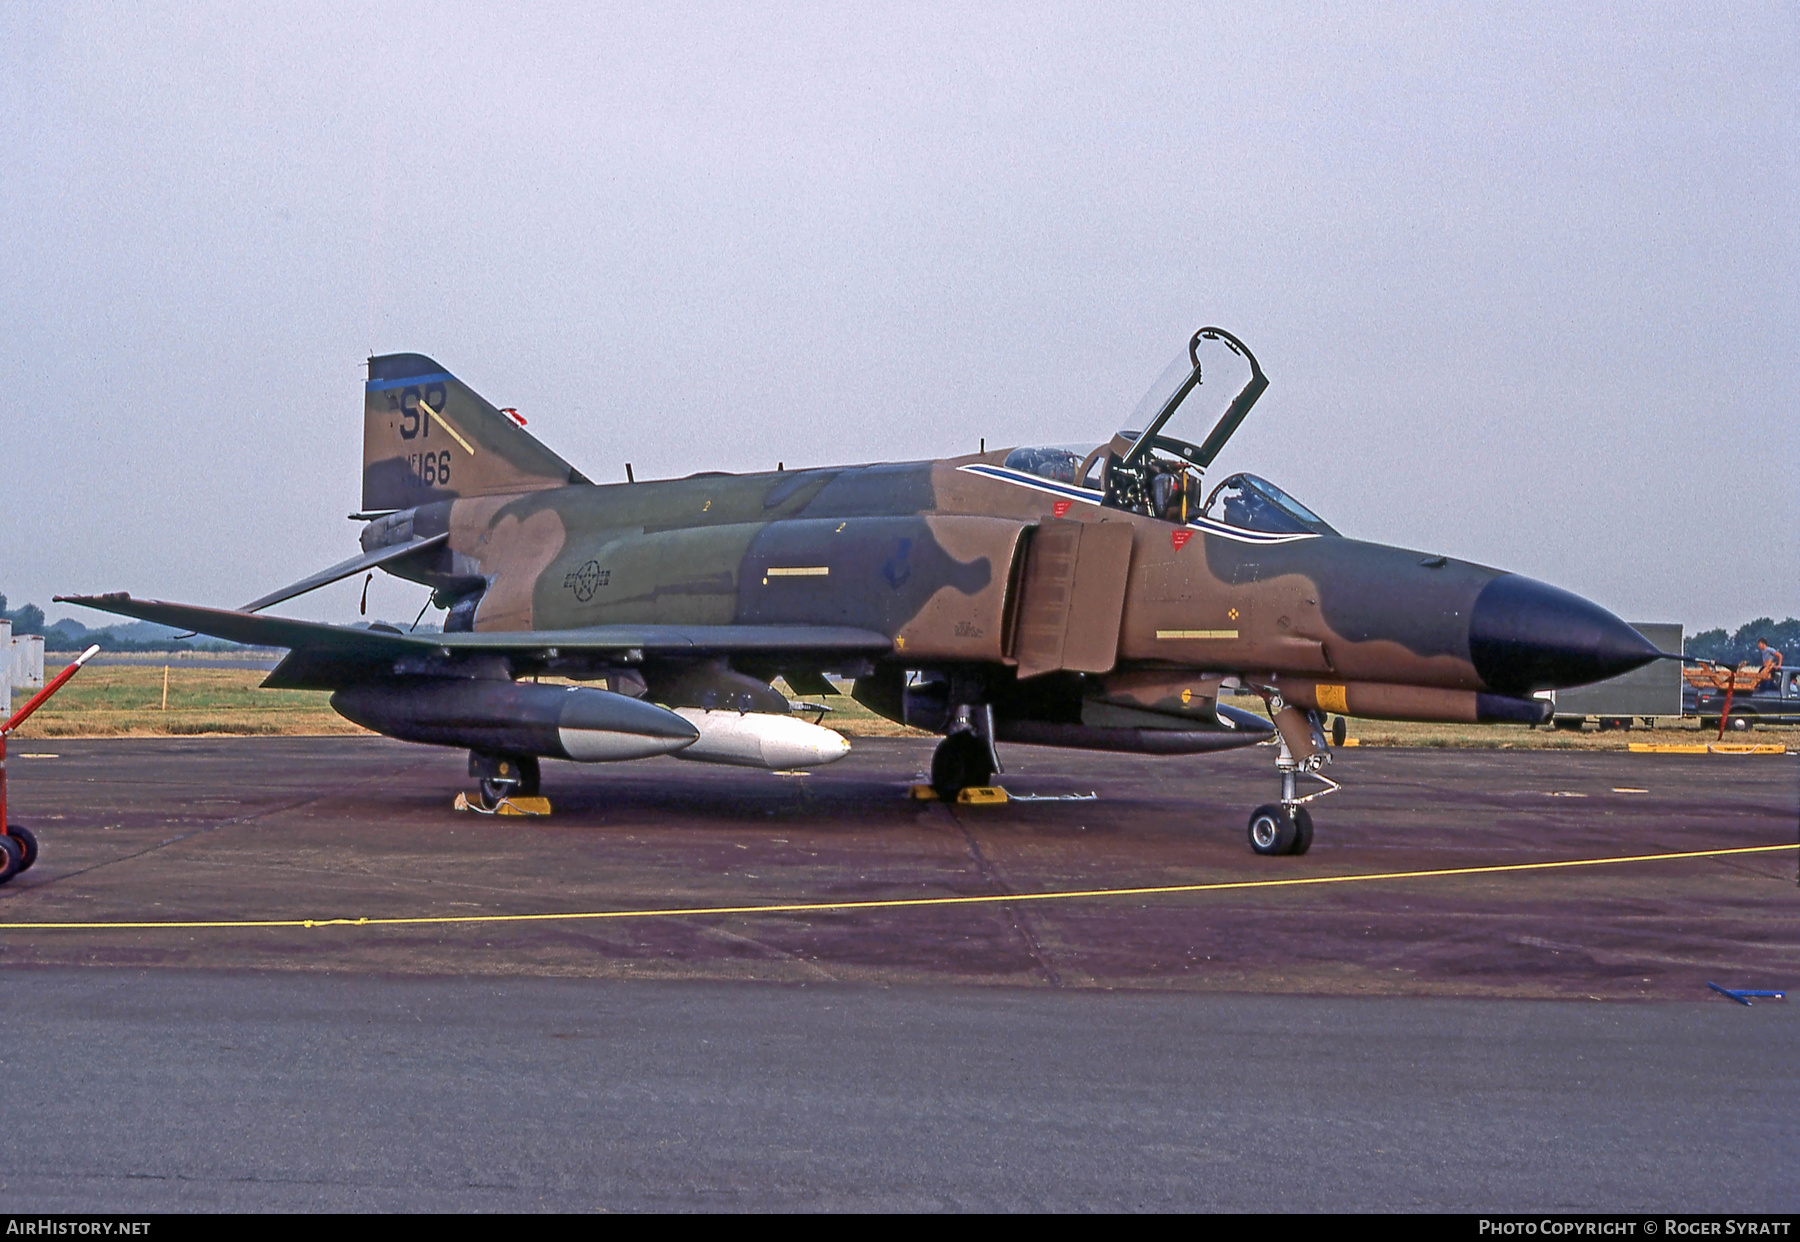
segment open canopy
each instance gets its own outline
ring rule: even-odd
[[[1202,518],[1261,533],[1336,535],[1328,524],[1276,486],[1256,476],[1242,473],[1226,480],[1201,504],[1201,477],[1269,384],[1253,355],[1243,343],[1221,328],[1204,328],[1194,334],[1185,349],[1156,380],[1134,411],[1128,427],[1100,446],[1034,446],[1015,449],[1005,458],[1004,467],[1056,483],[1100,492],[1101,504],[1183,523]]]
[[[1132,415],[1133,445],[1121,455],[1126,466],[1156,451],[1163,451],[1202,470],[1208,467],[1269,385],[1255,358],[1241,341],[1223,329],[1208,327],[1195,332],[1183,354],[1178,356],[1153,384]],[[1209,369],[1214,373],[1209,386],[1206,376]]]

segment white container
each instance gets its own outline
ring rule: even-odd
[[[4,675],[0,675],[0,724],[11,715],[12,686],[14,680],[13,667],[16,658],[12,644],[12,622],[0,620],[0,656],[4,656],[3,669]]]
[[[672,710],[698,728],[700,736],[690,745],[673,753],[674,758],[700,762],[781,770],[815,767],[837,761],[849,752],[849,743],[836,732],[790,716],[682,707]]]
[[[45,679],[44,637],[40,635],[26,635],[13,638],[14,668],[13,689],[35,691],[43,687]]]

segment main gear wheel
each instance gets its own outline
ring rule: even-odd
[[[962,789],[988,785],[994,776],[995,770],[989,747],[973,730],[957,732],[947,735],[934,751],[931,768],[931,786],[940,798],[952,802]]]

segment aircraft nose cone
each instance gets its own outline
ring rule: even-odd
[[[1661,654],[1655,646],[1616,615],[1572,593],[1517,574],[1504,574],[1490,582],[1475,600],[1470,619],[1470,649],[1473,665],[1484,682],[1503,695],[1524,696],[1538,690],[1582,685],[1622,674],[1650,662]]]

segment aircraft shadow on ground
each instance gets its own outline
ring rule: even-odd
[[[803,822],[814,828],[859,832],[874,827],[910,825],[928,817],[952,816],[966,824],[1074,834],[1119,832],[1119,821],[1149,825],[1165,819],[1169,806],[1152,800],[1104,797],[1105,814],[1096,817],[1094,802],[1049,802],[967,807],[909,797],[914,780],[896,776],[784,777],[761,772],[715,773],[684,781],[648,774],[605,778],[583,771],[564,773],[548,767],[540,790],[553,806],[553,815],[541,820],[509,817],[497,821],[511,825],[537,824],[563,828],[615,827],[622,820],[652,819],[660,827],[702,827],[710,829],[768,821]],[[1038,781],[1047,792],[1066,793],[1063,784]],[[1203,826],[1190,808],[1182,813],[1191,827]]]

